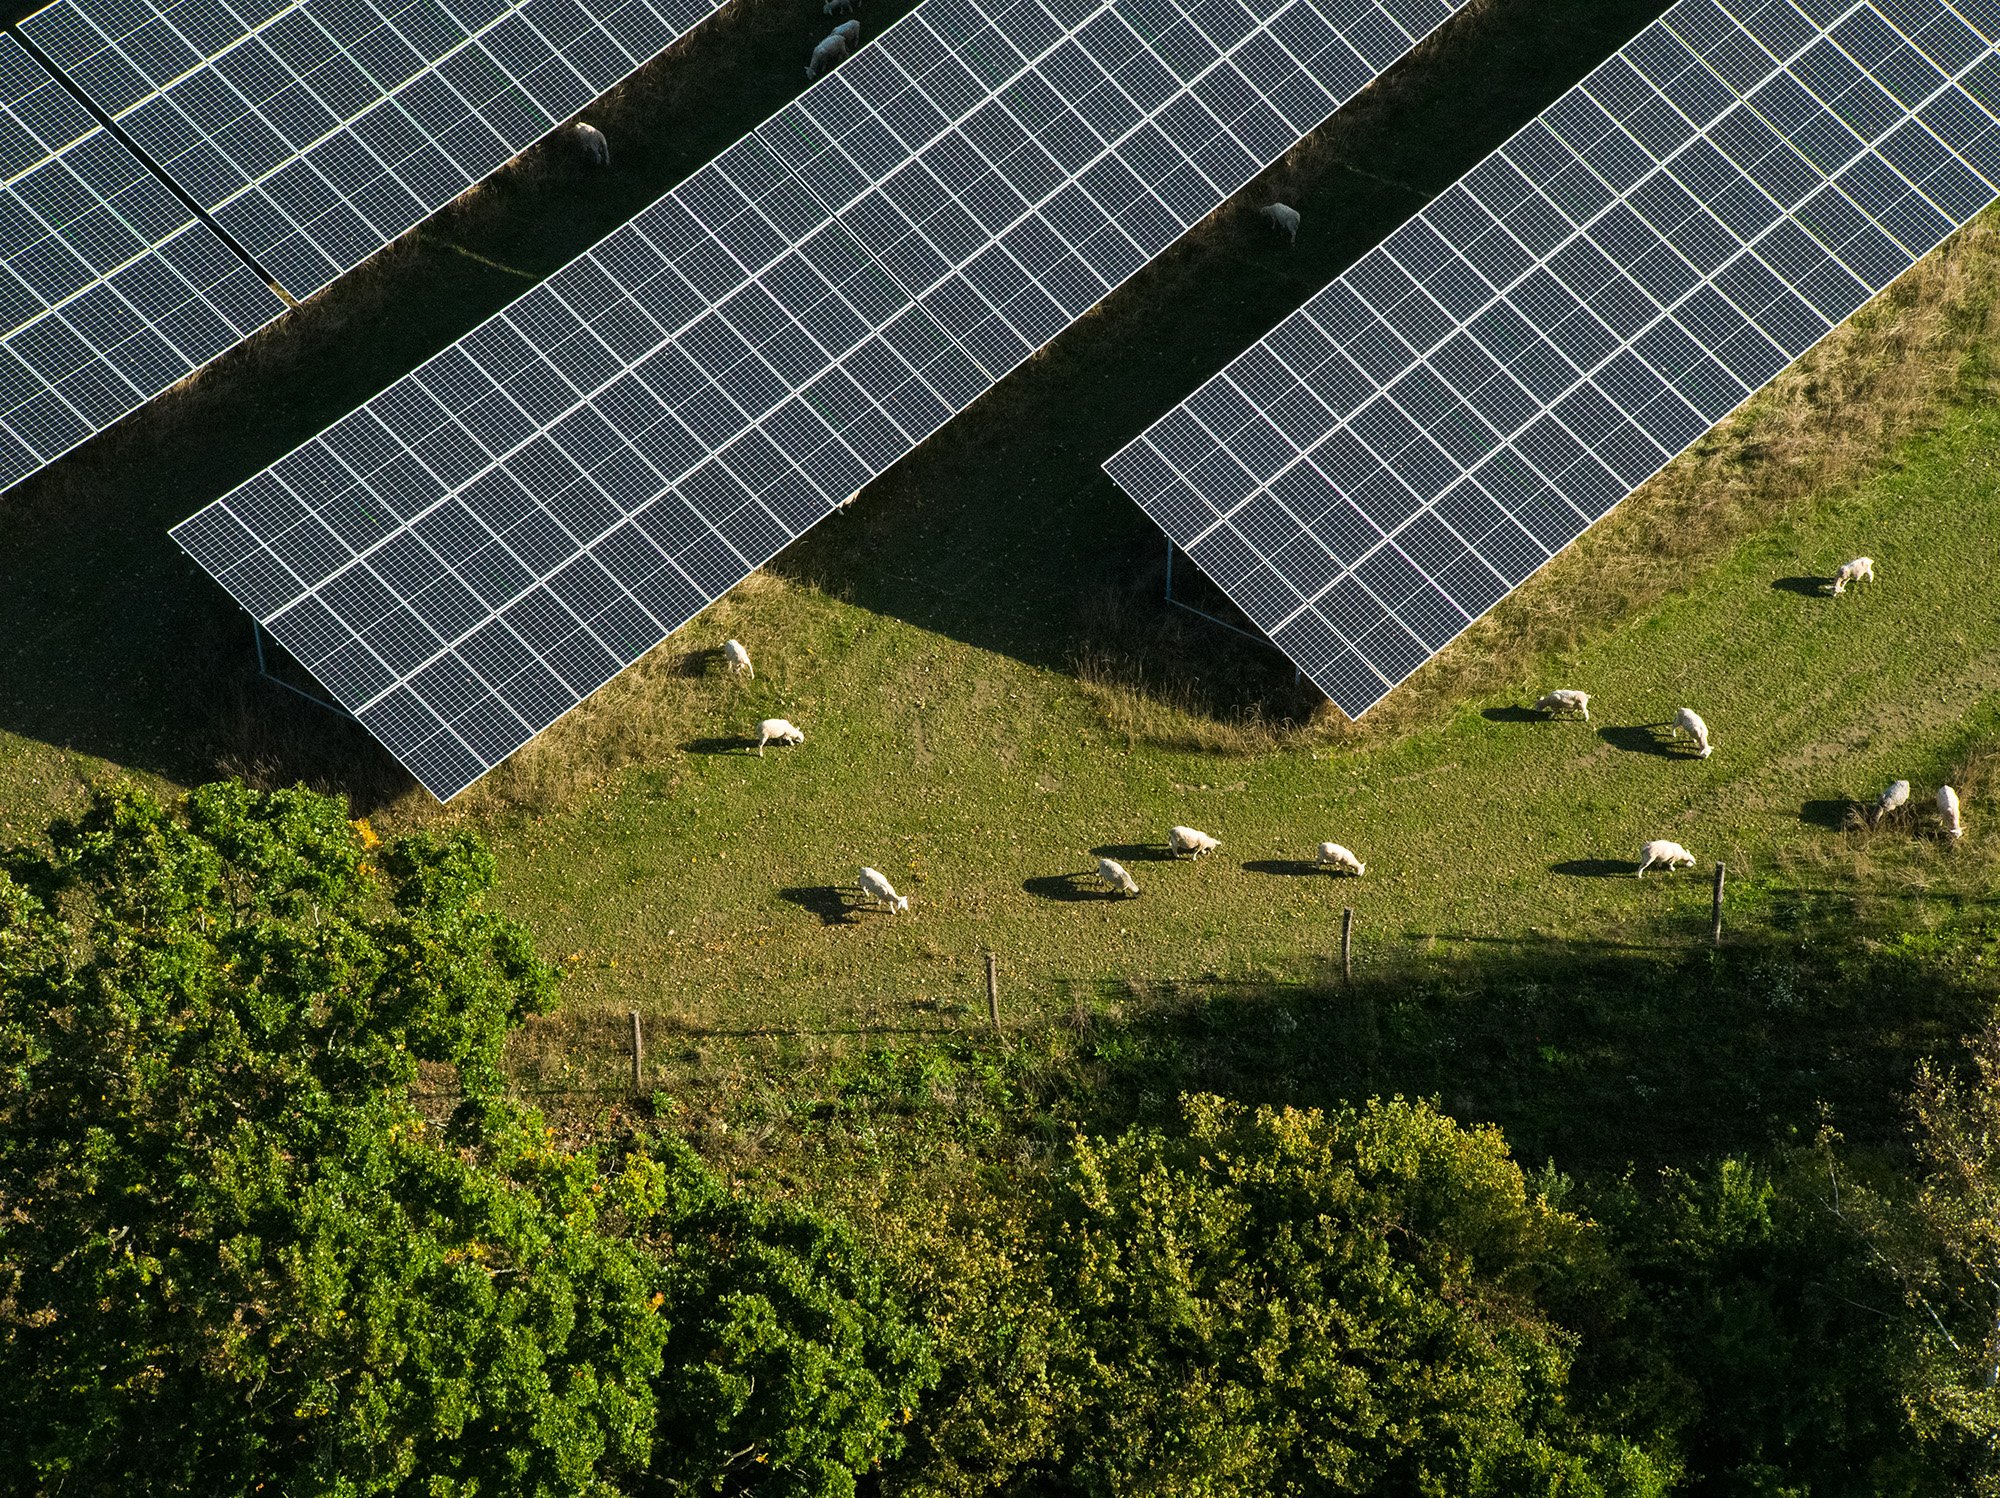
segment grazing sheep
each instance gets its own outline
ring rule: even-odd
[[[584,154],[595,164],[602,167],[608,167],[609,161],[608,141],[601,131],[586,122],[578,121],[572,127],[573,136]]]
[[[1119,862],[1103,856],[1099,860],[1096,872],[1096,879],[1109,890],[1127,896],[1135,896],[1140,892],[1136,882],[1126,869]]]
[[[872,907],[886,906],[892,915],[900,911],[907,912],[909,908],[908,896],[899,896],[885,876],[877,869],[863,866],[859,872],[859,883],[866,903]]]
[[[1545,694],[1534,703],[1535,710],[1548,713],[1552,716],[1573,713],[1581,716],[1584,721],[1589,721],[1588,706],[1591,694],[1575,689],[1556,689]]]
[[[732,638],[725,641],[722,647],[722,656],[732,670],[744,672],[754,680],[754,668],[747,650],[740,641]]]
[[[1691,709],[1682,707],[1677,710],[1675,721],[1675,738],[1684,734],[1693,740],[1699,757],[1705,759],[1711,756],[1713,749],[1708,729],[1703,719]]]
[[[1274,202],[1259,210],[1260,214],[1268,220],[1275,229],[1287,233],[1290,240],[1295,244],[1300,222],[1300,216],[1296,210],[1282,203]]]
[[[1169,829],[1168,842],[1170,852],[1176,856],[1186,854],[1196,858],[1219,847],[1219,840],[1191,827],[1177,825]]]
[[[765,746],[774,741],[793,746],[801,744],[804,738],[802,730],[788,720],[780,718],[765,719],[760,723],[758,751],[759,757],[764,757]]]
[[[859,0],[826,0],[822,7],[823,14],[830,18],[837,17],[850,17],[858,12]]]
[[[1879,825],[1885,817],[1904,806],[1909,799],[1911,788],[1907,780],[1900,779],[1891,783],[1879,797],[1871,818],[1871,825]]]
[[[1959,796],[1951,786],[1945,785],[1938,790],[1937,801],[1943,830],[1947,838],[1955,841],[1963,835]]]
[[[1850,584],[1866,581],[1872,584],[1875,580],[1873,558],[1862,556],[1849,560],[1838,569],[1834,578],[1831,591],[1834,596],[1842,595]]]
[[[859,44],[859,22],[850,19],[842,22],[815,47],[806,69],[808,80],[816,80],[846,58]]]
[[[1642,858],[1637,871],[1637,877],[1642,877],[1646,869],[1658,865],[1670,872],[1681,866],[1693,867],[1695,859],[1684,847],[1672,841],[1663,839],[1646,842],[1641,849]]]
[[[1365,874],[1366,865],[1350,850],[1344,846],[1333,842],[1323,842],[1318,845],[1315,862],[1319,865],[1331,867],[1332,871],[1359,877]]]

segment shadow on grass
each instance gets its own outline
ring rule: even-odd
[[[1843,831],[1866,824],[1866,810],[1859,802],[1844,797],[1810,800],[1802,803],[1798,820],[1803,824],[1831,831]]]
[[[1632,875],[1637,867],[1637,862],[1630,860],[1595,858],[1582,858],[1561,861],[1550,865],[1550,872],[1566,877],[1579,878],[1603,878]]]
[[[743,754],[754,756],[757,741],[744,736],[718,736],[692,740],[680,746],[684,753],[708,755]]]
[[[1612,747],[1625,752],[1646,754],[1666,758],[1679,758],[1686,757],[1663,732],[1669,726],[1661,723],[1623,726],[1608,726],[1598,730],[1597,736]]]
[[[1246,860],[1241,866],[1246,872],[1279,877],[1305,877],[1325,873],[1324,869],[1314,861],[1297,859]]]
[[[1546,950],[1575,948],[1580,950],[1610,952],[1643,952],[1658,953],[1668,949],[1659,942],[1632,942],[1596,939],[1579,939],[1540,933],[1531,933],[1518,936],[1502,936],[1461,932],[1435,932],[1405,931],[1404,936],[1409,941],[1471,944],[1483,946],[1504,946],[1523,950],[1539,948]],[[1630,873],[1634,865],[1622,865],[1624,872]]]
[[[1823,598],[1828,597],[1834,578],[1818,576],[1789,576],[1775,579],[1770,584],[1771,590],[1791,593],[1802,597]]]
[[[1550,715],[1530,707],[1516,704],[1482,710],[1481,717],[1487,721],[1498,723],[1540,723],[1550,721]]]
[[[1110,844],[1097,846],[1090,850],[1094,856],[1111,859],[1126,864],[1137,862],[1173,862],[1177,861],[1170,848],[1165,843],[1157,844]]]
[[[1248,1102],[1328,1108],[1375,1094],[1434,1098],[1462,1121],[1499,1123],[1518,1157],[1581,1172],[1699,1164],[1724,1153],[1757,1152],[1811,1141],[1825,1119],[1862,1146],[1901,1138],[1908,1076],[1921,1055],[1951,1055],[1989,1002],[1979,988],[1833,940],[1806,950],[1779,934],[1739,939],[1719,950],[1708,947],[1703,929],[1662,927],[1659,947],[1635,950],[1556,941],[1506,953],[1497,947],[1447,960],[1400,958],[1344,987],[1335,961],[1316,982],[1255,988],[1197,983],[1165,986],[1136,1001],[1107,984],[1084,1054],[1063,1080],[1065,1101],[1087,1128],[1112,1132],[1136,1122],[1169,1122],[1182,1092],[1213,1091]]]
[[[798,906],[820,919],[824,926],[859,925],[858,907],[850,901],[851,891],[839,886],[800,886],[778,890],[779,898]]]
[[[1037,876],[1025,880],[1022,887],[1025,892],[1039,899],[1060,903],[1085,903],[1122,898],[1127,898],[1098,884],[1094,870],[1057,875]]]

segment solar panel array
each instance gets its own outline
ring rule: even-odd
[[[2000,4],[1993,0],[1683,0],[1436,201],[1105,465],[1116,481],[1339,707],[1357,717],[1640,484],[1992,200],[2000,177]]]
[[[310,0],[287,4],[272,0],[60,0],[22,23],[24,32],[71,81],[295,297],[315,292],[446,203],[634,71],[718,8],[722,0],[620,0],[587,8],[576,0]]]
[[[0,33],[0,329],[0,488],[6,487],[93,435],[277,316],[284,304],[11,37]]]
[[[174,536],[435,794],[448,800],[681,625],[960,411],[1450,16],[1459,0],[1139,0],[1022,0],[984,10],[964,0],[927,0],[869,47],[593,250],[340,423],[177,528]]]

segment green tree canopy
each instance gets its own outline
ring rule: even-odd
[[[593,1153],[559,1149],[539,1116],[505,1099],[499,1061],[509,1030],[553,1001],[554,981],[521,928],[483,907],[494,865],[472,836],[403,838],[371,857],[338,802],[300,790],[266,794],[218,783],[170,805],[135,789],[103,793],[0,875],[0,1405],[0,1468],[62,1492],[506,1495],[741,1491],[833,1495],[898,1448],[908,1407],[933,1374],[928,1349],[849,1234],[835,1224],[734,1196],[679,1141],[634,1138]],[[411,1094],[423,1062],[453,1067],[463,1093],[447,1119],[428,1121]]]
[[[1256,1109],[1201,1096],[1187,1101],[1185,1131],[1134,1130],[1113,1141],[1078,1141],[1061,1244],[1060,1295],[1076,1321],[1081,1418],[1068,1429],[1066,1464],[1087,1489],[1114,1493],[1451,1494],[1455,1497],[1661,1493],[1666,1476],[1633,1444],[1591,1434],[1567,1403],[1571,1339],[1542,1305],[1545,1278],[1577,1259],[1578,1222],[1532,1191],[1494,1128],[1464,1128],[1428,1106],[1395,1100],[1332,1112]]]

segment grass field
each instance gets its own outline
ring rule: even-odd
[[[1746,876],[1903,888],[1983,879],[1989,802],[1972,801],[1966,847],[1839,830],[1844,804],[1903,774],[1927,788],[1992,727],[2000,638],[1986,560],[2000,548],[1993,453],[2000,417],[1980,406],[1994,286],[1991,225],[1976,227],[1568,554],[1358,728],[1322,711],[1275,655],[1164,607],[1158,533],[1097,471],[1100,460],[1394,226],[1653,15],[1653,3],[1488,0],[835,519],[442,814],[357,732],[255,680],[243,619],[164,539],[165,527],[280,455],[598,237],[796,91],[799,52],[823,26],[816,6],[742,0],[600,110],[618,166],[600,178],[559,157],[533,156],[212,370],[0,502],[0,838],[27,837],[92,778],[127,773],[183,785],[228,772],[343,791],[384,830],[437,819],[479,825],[500,851],[505,900],[569,971],[569,1026],[634,1006],[694,1036],[777,1029],[827,1037],[971,1025],[983,950],[1000,954],[1014,1021],[1059,1015],[1105,984],[1298,981],[1324,973],[1344,903],[1359,911],[1363,967],[1438,962],[1494,941],[1659,942],[1706,923],[1703,880],[1626,878],[1640,840],[1665,834]],[[849,913],[841,890],[868,861],[913,897],[909,919]],[[1515,705],[1558,683],[1596,694],[1592,725],[1528,722]],[[1657,728],[1683,702],[1706,715],[1720,748],[1707,763],[1672,753]],[[1145,893],[1114,903],[1078,883],[1097,849],[1120,850]],[[1858,550],[1876,556],[1883,583],[1835,602],[1809,583]],[[1302,866],[1319,838],[1346,841],[1370,861],[1366,880],[1337,883]],[[1223,838],[1216,858],[1172,866],[1154,852],[1176,820]],[[757,759],[741,735],[773,713],[802,723],[807,744]],[[1294,251],[1249,212],[1270,194],[1299,204],[1308,227]],[[732,633],[757,657],[755,683],[727,678],[710,652]],[[549,1066],[576,1030],[549,1027]]]

